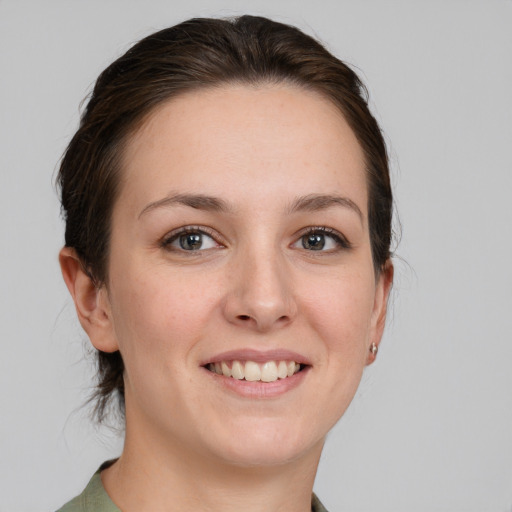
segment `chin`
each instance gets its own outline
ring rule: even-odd
[[[309,431],[305,432],[295,428],[287,428],[274,422],[253,422],[253,424],[237,430],[226,435],[225,449],[222,450],[221,457],[227,464],[243,467],[264,467],[284,465],[295,461],[304,457],[319,456],[326,436]],[[217,455],[219,445],[216,445]]]

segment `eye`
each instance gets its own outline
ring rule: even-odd
[[[211,235],[205,232],[204,228],[187,227],[174,232],[167,236],[162,242],[162,246],[168,250],[192,252],[198,252],[222,246],[211,236]]]
[[[350,248],[350,244],[343,235],[332,229],[324,227],[316,227],[312,228],[308,228],[291,247],[303,249],[310,251],[314,251],[333,252],[337,250]]]

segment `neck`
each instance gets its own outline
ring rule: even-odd
[[[158,510],[163,512],[169,510],[223,512],[242,510],[249,512],[310,512],[312,490],[323,441],[293,460],[271,465],[238,465],[203,454],[157,435],[148,435],[147,430],[141,432],[136,428],[127,428],[123,453],[117,462],[102,472],[102,480],[107,492],[116,505],[125,512],[148,510]]]

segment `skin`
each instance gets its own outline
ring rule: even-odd
[[[229,86],[185,94],[159,107],[128,142],[124,158],[121,193],[114,207],[108,282],[97,289],[83,272],[73,249],[63,248],[60,257],[63,275],[76,304],[79,319],[95,347],[106,352],[120,350],[125,364],[126,414],[127,418],[125,447],[120,460],[102,474],[104,485],[115,503],[124,510],[221,510],[310,511],[311,489],[326,434],[346,410],[355,393],[365,366],[375,359],[368,348],[381,340],[393,270],[390,262],[377,276],[372,263],[367,214],[367,189],[363,152],[350,128],[334,105],[319,95],[286,85],[257,87]],[[202,364],[227,350],[292,350],[306,359],[309,365],[296,386],[270,398],[256,384],[254,397],[242,396],[222,385],[222,378],[206,370]],[[176,231],[185,226],[205,231],[201,251],[182,250]],[[226,211],[214,211],[203,202],[194,206],[164,200],[179,194],[210,196],[226,203]],[[305,228],[327,227],[340,235],[316,232],[325,243],[323,251],[304,247]],[[339,196],[343,200],[305,203],[297,200],[314,196]],[[340,245],[335,236],[347,241],[350,247]]]

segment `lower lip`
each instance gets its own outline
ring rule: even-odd
[[[264,399],[275,398],[285,394],[300,385],[304,380],[311,367],[306,367],[292,376],[284,379],[279,379],[273,382],[252,381],[240,380],[220,375],[203,368],[213,379],[228,390],[236,394],[245,398],[260,399]]]

